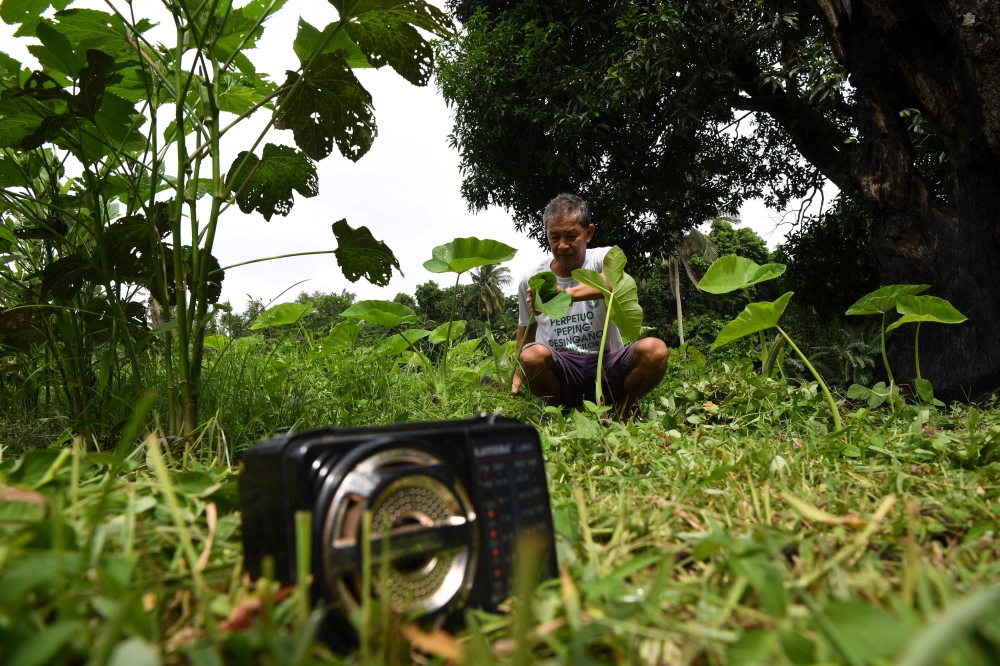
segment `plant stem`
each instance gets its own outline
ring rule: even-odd
[[[917,325],[915,337],[915,355],[916,375],[917,379],[921,379],[920,365],[919,358],[919,337],[920,329],[922,322],[917,322]]]
[[[596,379],[595,394],[596,404],[600,405],[603,397],[602,390],[602,380],[603,358],[610,320],[610,316],[615,292],[611,292],[607,300],[606,307],[607,312],[598,356]]]
[[[814,377],[823,391],[833,416],[834,422],[834,432],[842,430],[841,419],[835,401],[826,384],[811,363],[783,329],[777,327],[778,330],[812,373]]]
[[[322,251],[309,251],[278,255],[250,260],[219,268],[208,273],[209,276],[237,267],[267,261],[285,258],[313,255],[336,253],[339,250],[324,250]]]
[[[883,312],[881,328],[881,351],[884,364],[891,385],[895,382],[887,359],[885,340],[885,334],[886,326],[885,328],[886,313]]]
[[[456,277],[455,289],[452,309],[446,336],[447,337],[445,349],[442,366],[442,376],[446,375],[447,369],[447,361],[451,343],[451,332],[457,306],[459,280],[462,273],[458,273]]]

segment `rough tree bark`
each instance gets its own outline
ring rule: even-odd
[[[826,23],[834,53],[850,73],[850,82],[858,93],[857,118],[859,141],[850,153],[847,178],[867,202],[874,216],[873,249],[884,283],[922,283],[933,285],[928,293],[946,298],[970,319],[957,327],[931,324],[921,329],[921,370],[944,399],[975,397],[1000,386],[1000,117],[1000,7],[995,0],[814,0]],[[936,187],[921,177],[900,111],[917,108],[941,139],[953,172],[949,184]],[[888,349],[891,364],[901,383],[915,377],[912,326],[899,328]]]

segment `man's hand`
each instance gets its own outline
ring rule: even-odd
[[[519,366],[515,371],[512,382],[511,391],[511,395],[514,396],[518,395],[522,382]]]

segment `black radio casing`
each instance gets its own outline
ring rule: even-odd
[[[296,581],[295,514],[299,511],[312,511],[312,547],[313,601],[331,604],[320,631],[320,638],[338,651],[348,651],[357,643],[356,633],[347,618],[349,609],[339,607],[328,569],[323,568],[330,557],[328,511],[348,475],[357,486],[359,463],[378,455],[391,456],[394,451],[424,451],[439,462],[432,466],[389,467],[366,475],[362,481],[370,487],[372,498],[395,482],[420,475],[453,488],[472,506],[464,533],[452,532],[451,538],[469,542],[468,575],[459,593],[428,617],[453,627],[461,621],[462,607],[478,607],[493,612],[514,592],[515,553],[519,537],[531,534],[544,545],[542,575],[549,578],[557,575],[553,525],[541,446],[536,429],[513,419],[483,415],[459,421],[411,423],[359,428],[323,428],[272,438],[250,447],[245,454],[239,480],[245,567],[253,578],[260,577],[265,557],[273,558],[277,580],[289,586]],[[353,558],[355,551],[345,550],[338,566],[361,568],[360,557]]]

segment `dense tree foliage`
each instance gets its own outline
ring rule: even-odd
[[[883,283],[926,283],[970,317],[969,325],[955,330],[933,329],[926,342],[949,351],[926,372],[949,397],[991,389],[1000,383],[1000,353],[991,342],[1000,323],[1000,274],[994,268],[1000,223],[1000,47],[993,36],[1000,30],[1000,9],[996,4],[962,0],[946,4],[922,0],[704,0],[682,3],[507,1],[455,0],[450,8],[465,25],[465,33],[442,49],[444,60],[439,86],[455,108],[454,140],[467,171],[463,191],[473,208],[495,203],[513,209],[517,223],[538,233],[540,207],[556,190],[575,189],[594,200],[600,231],[636,256],[667,254],[685,229],[720,211],[733,211],[746,197],[763,195],[769,204],[780,208],[826,179],[863,201],[872,217],[870,244]],[[912,346],[899,337],[889,352],[901,366],[912,356]]]

